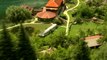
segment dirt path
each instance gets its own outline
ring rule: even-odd
[[[66,14],[67,19],[66,32],[66,37],[68,35],[69,31],[69,26],[70,20],[72,20],[71,18],[73,17],[69,15],[68,12],[73,10],[74,9],[79,6],[80,2],[81,1],[77,0],[79,2],[76,4],[77,5],[73,7],[64,11],[65,16]],[[66,7],[67,7],[67,6],[66,5]],[[72,22],[73,22],[74,21],[72,21]]]

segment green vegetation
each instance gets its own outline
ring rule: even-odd
[[[0,0],[0,19],[5,18],[5,12],[7,8],[8,7],[12,5],[14,5],[18,6],[23,5],[23,4],[28,5],[32,7],[39,8],[44,6],[44,3],[45,5],[48,0]],[[42,3],[41,4],[41,2],[42,2]]]
[[[41,24],[36,23],[38,24],[31,24],[27,25],[27,24],[23,26],[26,27],[32,27],[36,30],[41,31],[43,31],[50,26],[52,25],[50,24],[45,24],[39,23]]]
[[[10,35],[6,29],[6,27],[4,23],[3,25],[3,30],[4,31],[0,32],[1,33],[0,38],[0,59],[3,60],[12,60],[16,59],[15,53],[13,52],[15,52],[13,48],[13,46],[12,39]]]
[[[106,28],[107,22],[107,4],[103,3],[104,0],[88,0],[88,2],[85,2],[85,0],[80,0],[80,4],[78,7],[71,11],[67,12],[67,16],[70,21],[69,28],[69,34],[67,37],[65,34],[66,27],[65,26],[67,21],[65,20],[68,19],[64,16],[60,18],[62,19],[60,22],[59,17],[65,14],[60,14],[59,16],[54,19],[42,19],[45,20],[50,20],[48,23],[41,21],[31,23],[33,22],[25,23],[21,24],[18,22],[21,22],[18,20],[25,20],[28,18],[29,18],[27,15],[27,18],[22,16],[31,14],[27,11],[15,6],[9,7],[10,8],[6,11],[6,15],[13,17],[16,17],[11,19],[14,19],[9,21],[4,20],[5,24],[6,23],[14,24],[12,22],[18,23],[20,24],[20,26],[7,30],[5,25],[3,25],[3,30],[0,31],[0,59],[3,60],[106,60],[107,58],[107,26]],[[90,48],[85,41],[84,41],[86,37],[92,36],[96,36],[94,35],[98,35],[102,36],[101,39],[100,38],[97,42],[102,46],[94,47]],[[41,32],[42,32],[51,25],[50,22],[58,23],[59,24],[57,29],[53,32],[52,32],[48,35],[44,37],[40,37],[37,35]],[[71,8],[76,5],[77,1],[75,0],[68,0],[65,5],[69,6],[68,7],[68,9]],[[21,2],[17,4],[20,5],[24,3],[25,3],[32,6],[35,2],[32,0],[33,2],[26,0],[17,0]],[[13,16],[15,15],[10,13],[14,12],[14,13],[19,16]],[[2,2],[6,2],[6,0],[1,0],[0,3]],[[65,22],[65,24],[61,24],[62,22],[63,19]],[[38,7],[34,6],[33,7],[37,8]],[[33,17],[32,21],[35,19]],[[41,2],[38,4],[42,4]],[[25,14],[22,12],[26,12]],[[10,24],[6,24],[7,26]],[[12,11],[12,12],[9,11],[13,10]],[[10,0],[12,1],[14,0]],[[40,0],[36,0],[38,1]],[[10,4],[11,6],[11,3]],[[18,13],[15,13],[16,12]],[[18,15],[19,14],[21,15]],[[53,20],[55,21],[52,21]]]
[[[16,23],[16,24],[20,22],[23,22],[27,19],[31,19],[32,17],[32,13],[26,9],[16,6],[11,6],[7,8],[6,13],[6,18],[12,22],[12,23]]]
[[[39,23],[35,24],[25,24],[23,25],[26,30],[29,34],[34,34],[41,33],[42,32],[50,26],[52,25],[50,24],[40,24],[42,23],[38,24]],[[10,29],[11,32],[17,34],[17,32],[19,28],[20,27],[16,27],[12,29]]]
[[[93,35],[100,34],[102,32],[98,30],[101,30],[103,28],[104,24],[100,25],[102,24],[98,24],[91,22],[84,22],[86,23],[73,25],[72,24],[70,32],[70,36],[74,37],[79,35],[80,34],[80,30],[84,32],[85,32],[85,36],[89,36],[89,31],[88,30],[92,31],[93,33]]]
[[[91,8],[87,5],[85,3],[81,3],[81,6],[80,4],[76,12],[77,16],[79,15],[81,18],[91,18],[93,15],[94,14],[92,8]]]
[[[18,40],[19,41],[17,49],[17,54],[18,60],[37,60],[37,58],[35,54],[35,52],[30,43],[29,38],[26,34],[26,33],[21,23],[19,30],[20,29],[19,31]]]

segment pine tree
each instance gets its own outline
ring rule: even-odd
[[[28,36],[27,36],[25,31],[21,23],[20,28],[18,37],[19,45],[18,43],[18,48],[17,53],[18,51],[17,55],[18,53],[18,59],[21,60],[37,60],[37,58],[35,52],[32,47],[29,40]]]
[[[13,49],[13,45],[11,40],[12,40],[9,33],[8,32],[6,28],[5,24],[3,24],[3,31],[1,32],[0,41],[0,60],[17,60],[15,58],[15,54]]]

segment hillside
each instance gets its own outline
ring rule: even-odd
[[[19,6],[25,4],[26,4],[33,7],[38,8],[45,6],[43,5],[48,1],[46,0],[0,0],[0,20],[2,17],[3,19],[5,15],[5,11],[7,8],[8,7],[12,5],[16,5]],[[42,3],[41,4],[41,2],[42,2]]]
[[[2,8],[0,11],[0,15],[5,17],[7,18],[3,19],[3,22],[0,22],[0,59],[5,60],[107,60],[107,3],[106,5],[107,0],[18,0],[16,1],[12,0],[7,2],[7,0],[0,0],[1,5],[0,6]],[[6,12],[6,16],[4,14],[5,10]],[[25,5],[22,4],[27,4]],[[20,7],[21,4],[22,6]]]

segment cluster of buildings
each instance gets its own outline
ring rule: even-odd
[[[57,16],[57,12],[61,6],[63,3],[64,5],[65,0],[49,0],[43,8],[42,10],[38,10],[38,11],[36,15],[38,18],[47,19],[53,18]],[[94,35],[96,36],[91,36],[85,37],[84,41],[85,40],[86,43],[87,41],[87,45],[90,47],[94,47],[99,46],[101,45],[97,42],[102,36],[100,35]],[[57,24],[52,24],[52,26],[51,26],[45,30],[45,31],[39,34],[39,36],[43,36],[43,37],[48,34],[48,33],[52,31],[52,29],[56,28],[57,26]],[[29,11],[33,11],[34,9],[26,5],[22,5],[21,7],[29,10]],[[95,20],[96,20],[96,18],[92,18]],[[89,0],[87,0],[87,1],[88,1]]]
[[[58,15],[57,12],[61,6],[62,5],[64,4],[65,0],[48,0],[48,1],[44,7],[42,8],[44,9],[32,9],[34,8],[27,5],[21,5],[21,7],[26,9],[34,13],[31,14],[34,16],[35,16],[35,13],[38,18],[48,19],[56,17]]]
[[[60,4],[64,4],[62,3],[66,1],[63,0],[49,0],[45,6],[42,11],[39,12],[35,15],[39,18],[48,19],[53,18],[57,16],[57,13],[56,12],[60,9],[58,8],[62,5]],[[96,47],[101,45],[97,42],[101,37],[102,39],[102,36],[100,35],[94,35],[96,36],[91,36],[85,37],[84,41],[87,43],[88,47]],[[54,24],[53,25],[46,29],[43,33],[39,34],[40,36],[44,36],[55,27],[58,25]]]
[[[57,16],[57,12],[59,8],[63,3],[64,0],[49,0],[45,6],[44,6],[43,10],[37,13],[36,15],[38,18],[42,18],[47,19],[53,18]]]

